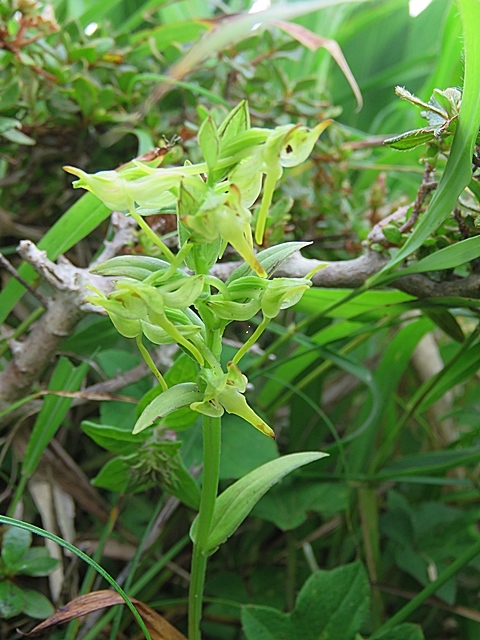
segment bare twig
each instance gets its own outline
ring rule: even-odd
[[[0,252],[0,267],[7,271],[19,282],[39,301],[42,306],[46,308],[48,304],[47,298],[45,298],[25,280],[4,256]]]
[[[438,184],[437,182],[433,180],[434,175],[434,171],[430,164],[426,162],[421,185],[417,193],[410,218],[403,224],[400,230],[403,234],[412,228],[416,222],[422,210],[427,195],[437,188]]]
[[[18,252],[53,288],[55,292],[51,300],[42,300],[47,312],[33,325],[28,337],[22,342],[11,341],[10,345],[13,355],[12,359],[0,374],[0,405],[13,402],[27,395],[57,352],[65,338],[72,334],[78,322],[86,312],[99,310],[85,301],[88,292],[87,285],[94,285],[98,290],[108,291],[111,287],[111,279],[93,275],[86,269],[77,268],[64,258],[59,258],[57,265],[48,259],[46,252],[39,250],[33,242],[25,240],[19,244]],[[134,229],[131,221],[121,214],[113,214],[112,222],[115,232],[111,242],[106,242],[100,259],[104,260],[114,255],[133,238]]]

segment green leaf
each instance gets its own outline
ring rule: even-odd
[[[400,291],[367,291],[340,305],[331,312],[327,313],[327,317],[332,317],[346,319],[352,318],[361,314],[370,314],[370,319],[373,320],[390,314],[390,306],[414,299],[413,297]],[[345,298],[353,290],[347,289],[343,290],[333,289],[312,288],[305,292],[294,309],[302,313],[317,314]],[[399,312],[394,310],[395,315]]]
[[[73,86],[74,93],[73,96],[80,108],[84,117],[89,117],[97,105],[98,103],[98,98],[99,90],[97,86],[83,76],[74,79]]]
[[[431,320],[449,336],[457,342],[463,342],[465,338],[461,327],[456,318],[447,310],[439,308],[434,308],[428,309],[428,308],[423,311]]]
[[[25,134],[17,128],[13,128],[6,131],[2,134],[4,138],[16,144],[24,145],[28,146],[32,146],[36,144],[35,140]]]
[[[294,478],[291,483],[284,479],[281,485],[274,486],[258,503],[253,510],[252,515],[272,522],[283,531],[293,530],[305,522],[310,512],[321,512],[325,519],[332,517],[348,508],[348,489],[344,483],[325,483],[306,481],[302,478]]]
[[[431,452],[415,454],[396,459],[381,470],[376,476],[378,478],[396,479],[405,476],[413,476],[423,474],[429,474],[445,472],[453,468],[461,467],[473,464],[480,458],[480,447],[473,447],[456,450],[432,451]]]
[[[24,614],[37,619],[44,619],[54,614],[55,609],[52,604],[44,595],[37,591],[32,589],[23,589],[23,591],[25,602],[23,609]]]
[[[13,83],[3,88],[0,98],[0,111],[5,111],[16,107],[17,103],[20,98],[20,87],[18,82],[13,81]],[[1,124],[0,127],[1,130]]]
[[[257,258],[264,268],[269,277],[287,260],[295,253],[310,244],[310,242],[287,242],[279,245],[270,247],[258,253]],[[227,285],[237,279],[241,277],[249,276],[254,274],[253,270],[245,263],[235,270],[227,280]]]
[[[12,567],[18,563],[30,547],[32,540],[32,536],[30,532],[13,527],[6,530],[3,535],[1,557],[7,568]]]
[[[132,434],[131,431],[123,429],[119,427],[87,421],[82,421],[82,430],[100,446],[114,453],[124,455],[135,451],[145,440],[145,436],[136,435]]]
[[[385,140],[384,144],[395,149],[404,151],[412,149],[423,144],[425,144],[435,139],[435,128],[425,128],[409,131],[399,135]]]
[[[368,280],[368,286],[378,285],[388,279],[389,272],[420,247],[430,234],[434,232],[451,213],[455,207],[459,196],[472,179],[472,156],[480,125],[480,94],[478,90],[478,78],[480,74],[480,45],[478,37],[478,25],[480,21],[480,3],[469,0],[457,0],[462,19],[465,56],[465,75],[462,103],[452,146],[444,172],[429,206],[405,244],[385,267],[379,273]]]
[[[55,223],[38,244],[38,248],[46,251],[50,260],[55,260],[60,255],[65,252],[86,236],[110,215],[110,210],[104,205],[92,194],[86,194],[79,200]],[[11,310],[24,293],[25,287],[12,277],[0,293],[0,323],[4,322]],[[29,283],[33,282],[38,276],[31,266],[23,263],[19,270],[19,274]]]
[[[4,117],[0,117],[0,134],[3,134],[8,131],[14,128],[17,128],[21,126],[21,123],[17,120],[13,118]]]
[[[65,417],[74,399],[72,398],[48,395],[45,399],[30,436],[22,467],[22,475],[28,477],[33,473],[39,462],[42,454],[46,447],[57,431]],[[85,362],[75,368],[67,358],[61,357],[58,362],[52,375],[49,385],[49,390],[62,391],[77,391],[89,369],[89,363]]]
[[[200,503],[200,490],[198,484],[185,467],[182,462],[181,466],[178,467],[172,475],[171,480],[168,484],[162,484],[165,490],[172,495],[180,500],[184,504],[190,508],[198,511]]]
[[[235,479],[240,478],[265,463],[279,457],[277,446],[274,440],[270,438],[265,438],[263,434],[257,430],[246,429],[244,420],[234,415],[225,414],[222,418],[222,440],[220,470],[220,479]],[[249,454],[245,455],[247,449]]]
[[[446,247],[435,252],[422,259],[418,262],[396,273],[397,277],[411,274],[448,269],[452,269],[476,259],[480,256],[480,236],[475,236]]]
[[[93,486],[103,488],[116,493],[121,493],[125,492],[129,485],[131,472],[130,466],[123,460],[119,457],[115,457],[105,463],[97,475],[93,478],[92,482]]]
[[[300,591],[294,611],[289,614],[284,614],[272,608],[250,605],[242,607],[242,627],[248,640],[310,640],[329,639],[354,640],[356,634],[367,617],[370,599],[368,578],[361,563],[356,562],[331,571],[318,571],[311,575]]]
[[[220,126],[218,132],[218,134],[221,140],[221,149],[238,135],[246,131],[250,128],[250,118],[247,101],[242,100],[227,116]]]
[[[322,452],[302,452],[288,455],[269,462],[251,472],[237,481],[225,490],[216,500],[211,530],[204,553],[212,553],[233,534],[250,512],[259,499],[275,484],[290,472],[313,461],[318,460],[328,455]],[[191,537],[195,541],[196,525],[194,521],[191,531]]]
[[[9,580],[0,581],[0,618],[4,618],[7,619],[20,614],[23,610],[25,602],[25,597],[22,590]]]
[[[209,171],[209,173],[213,171],[217,162],[219,154],[220,142],[216,126],[211,116],[209,116],[203,121],[198,134],[198,142]]]
[[[294,631],[290,622],[289,614],[285,614],[271,607],[248,605],[242,607],[241,621],[243,630],[247,639],[248,640],[295,640]]]
[[[428,380],[417,391],[418,397],[424,397],[418,407],[418,411],[424,411],[441,397],[448,391],[475,375],[480,367],[480,344],[476,344],[464,352],[460,358],[454,359],[452,363],[446,363],[445,367],[437,374],[435,384],[432,385],[432,381]],[[415,395],[413,400],[415,401]]]
[[[17,572],[27,576],[40,577],[46,576],[53,572],[58,566],[60,561],[57,559],[49,557],[46,549],[36,547],[29,550],[22,560],[21,564],[17,568]],[[34,553],[37,551],[41,553]]]
[[[158,396],[147,406],[138,419],[133,430],[133,434],[137,434],[152,424],[155,420],[166,416],[179,408],[187,406],[194,402],[198,402],[203,399],[203,395],[199,390],[196,384],[192,383],[182,383],[170,388]]]
[[[414,624],[409,623],[405,623],[395,627],[391,630],[387,630],[383,633],[377,637],[377,640],[424,640],[424,636],[422,631],[420,627]]]
[[[165,374],[165,379],[169,387],[185,382],[191,382],[196,379],[198,368],[192,358],[185,353],[180,353],[176,359],[173,365]],[[192,410],[188,407],[183,407],[166,416],[163,423],[166,427],[177,431],[186,429],[192,426],[198,420],[199,416],[198,412]]]
[[[81,322],[75,333],[62,344],[62,350],[66,353],[74,353],[80,355],[89,357],[101,349],[110,349],[118,343],[119,337],[118,333],[109,318],[98,318],[92,314]]]
[[[142,630],[147,640],[151,640],[151,637],[142,618],[127,595],[107,571],[85,553],[73,545],[59,537],[41,528],[7,516],[0,515],[0,523],[17,527],[31,532],[32,533],[54,541],[62,547],[67,549],[97,571],[115,590],[122,598],[138,624]],[[2,597],[0,593],[0,608],[2,604]]]

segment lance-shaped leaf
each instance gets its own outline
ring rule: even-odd
[[[276,483],[293,470],[328,455],[322,452],[304,452],[287,455],[269,462],[251,472],[227,488],[216,500],[211,530],[206,547],[202,551],[206,554],[211,554],[232,535],[264,494]],[[196,541],[197,523],[197,518],[191,528],[190,535],[192,540]]]
[[[230,112],[219,127],[218,132],[221,142],[220,150],[230,141],[238,135],[247,131],[250,127],[250,119],[247,102],[243,100]]]
[[[443,248],[429,255],[415,263],[391,275],[392,280],[405,275],[450,269],[452,269],[480,258],[480,236],[474,236]]]
[[[214,169],[218,159],[220,146],[220,142],[217,129],[212,117],[208,116],[203,122],[198,133],[198,142],[210,174]]]
[[[183,407],[188,406],[192,403],[198,401],[203,398],[203,394],[199,390],[197,385],[193,383],[181,383],[168,389],[156,397],[144,410],[138,419],[133,430],[133,435],[140,432],[151,425],[156,419],[164,417],[176,410]]]

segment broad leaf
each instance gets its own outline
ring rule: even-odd
[[[100,446],[114,453],[124,455],[135,451],[145,440],[144,436],[132,434],[130,430],[126,430],[116,426],[100,424],[90,421],[83,421],[81,425],[83,431]]]
[[[289,614],[284,614],[270,607],[246,606],[242,607],[242,626],[247,640],[318,640],[325,638],[348,640],[353,640],[368,615],[370,597],[368,578],[362,564],[357,562],[331,571],[318,571],[311,575],[302,588],[297,600],[295,610]]]
[[[0,618],[8,619],[22,613],[25,602],[25,598],[22,590],[9,580],[0,581]]]
[[[32,589],[23,589],[23,593],[25,600],[23,611],[28,616],[39,619],[43,619],[46,618],[54,613],[54,608],[51,602],[41,593]]]
[[[1,557],[7,568],[12,567],[18,563],[30,547],[32,540],[32,536],[30,532],[13,527],[6,530],[3,535]]]
[[[405,623],[386,631],[377,637],[377,640],[424,640],[424,636],[420,627],[414,624],[409,623]]]

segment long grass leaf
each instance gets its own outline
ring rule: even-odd
[[[480,2],[469,0],[458,0],[463,23],[465,58],[465,78],[462,102],[457,128],[448,160],[437,190],[429,207],[405,244],[389,263],[376,275],[368,281],[369,286],[383,284],[385,275],[420,247],[431,233],[435,231],[450,214],[456,205],[458,197],[469,183],[472,175],[472,156],[480,125],[480,94],[478,90],[478,79],[480,75],[480,40],[478,36],[478,26],[480,22]]]
[[[55,223],[38,244],[39,248],[46,251],[49,259],[53,261],[85,237],[106,219],[110,214],[110,210],[92,194],[88,193],[83,196],[63,214],[61,218]],[[4,322],[12,309],[24,293],[25,289],[18,281],[11,279],[0,294],[0,323]],[[31,266],[23,263],[19,270],[20,275],[30,284],[38,276]]]
[[[175,78],[181,78],[195,68],[204,60],[211,55],[239,41],[248,35],[255,24],[270,24],[279,20],[286,20],[317,11],[329,7],[345,4],[363,2],[369,0],[310,0],[281,5],[276,5],[272,8],[254,13],[242,13],[226,19],[219,23],[216,29],[206,37],[202,38],[182,59],[171,68],[170,75]]]
[[[45,399],[36,420],[30,436],[22,467],[22,475],[28,477],[34,472],[46,447],[57,431],[65,417],[71,405],[73,398],[48,395]],[[49,390],[70,391],[77,391],[89,368],[89,364],[85,362],[75,368],[67,358],[61,357],[58,362],[52,375],[49,386]]]
[[[127,595],[114,579],[107,571],[81,550],[63,539],[43,529],[25,522],[12,518],[6,516],[0,515],[0,523],[5,525],[14,526],[45,538],[51,540],[72,553],[85,562],[90,566],[93,566],[96,570],[114,589],[122,598],[142,630],[147,640],[151,640],[150,635],[141,617]]]

